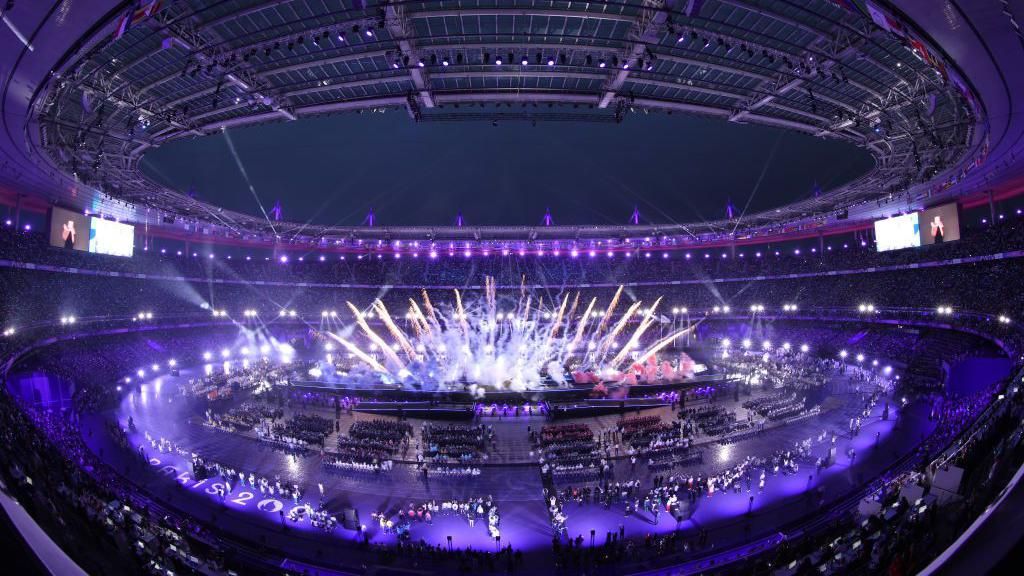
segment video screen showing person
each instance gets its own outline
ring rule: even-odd
[[[50,230],[50,245],[75,250],[88,251],[89,247],[90,225],[90,217],[62,208],[55,207],[51,209]]]
[[[960,236],[958,209],[956,202],[944,205],[929,208],[920,212],[921,231],[921,245],[930,245],[959,240]]]

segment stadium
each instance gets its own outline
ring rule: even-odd
[[[0,375],[0,524],[12,574],[394,575],[459,574],[976,574],[1009,572],[1024,550],[1024,484],[1024,295],[1024,74],[1020,0],[419,0],[1,0],[0,5]]]

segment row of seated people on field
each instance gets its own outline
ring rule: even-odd
[[[281,444],[291,448],[302,449],[316,447],[323,448],[324,440],[334,429],[334,424],[328,419],[318,415],[297,413],[283,422],[265,421],[259,424],[256,429],[257,435],[260,439]]]
[[[206,423],[217,428],[229,430],[240,430],[245,431],[253,429],[256,425],[266,420],[276,420],[283,417],[283,409],[263,402],[245,401],[241,405],[232,408],[225,412],[218,413],[208,408],[205,413]]]
[[[481,424],[477,425],[424,423],[421,432],[422,445],[417,443],[417,460],[426,460],[439,463],[446,462],[471,462],[488,458],[488,450],[496,444],[493,426]]]
[[[798,396],[795,392],[779,392],[743,402],[743,407],[771,421],[781,420],[793,415],[799,414],[805,407],[807,399]]]
[[[543,445],[555,442],[578,440],[593,440],[593,433],[589,426],[582,424],[574,423],[572,424],[550,425],[543,426],[538,436],[531,430],[531,441]]]
[[[370,420],[358,420],[350,426],[348,436],[357,440],[364,440],[389,446],[394,450],[408,445],[409,438],[412,434],[412,427],[408,422],[385,419],[374,419]]]
[[[648,445],[655,442],[679,439],[680,431],[679,421],[671,423],[662,421],[659,416],[639,416],[621,419],[616,425],[623,441],[627,444],[634,447]]]

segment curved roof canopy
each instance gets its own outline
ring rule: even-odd
[[[630,114],[647,112],[699,114],[733,122],[759,123],[852,142],[873,154],[876,169],[853,182],[815,198],[745,218],[741,230],[768,229],[803,219],[823,219],[859,203],[874,201],[926,181],[962,163],[977,144],[984,108],[968,102],[970,92],[948,81],[945,61],[934,50],[922,53],[902,36],[880,28],[868,17],[830,0],[774,1],[762,0],[539,2],[534,0],[335,2],[319,0],[192,0],[169,3],[118,38],[109,32],[119,23],[114,19],[73,54],[36,107],[42,148],[58,168],[115,199],[159,210],[164,216],[219,224],[239,235],[323,238],[371,235],[369,230],[269,222],[261,217],[219,210],[148,180],[137,167],[144,152],[168,141],[213,133],[226,128],[329,114],[382,109],[405,109],[413,122],[471,119],[629,121]],[[523,234],[524,229],[464,230],[439,228],[399,230],[398,235],[464,238]],[[657,233],[715,234],[735,228],[731,222],[660,226]],[[574,234],[608,235],[608,227],[576,229]]]

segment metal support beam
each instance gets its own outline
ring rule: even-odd
[[[403,62],[407,61],[413,65],[409,68],[409,73],[418,95],[421,106],[429,109],[434,107],[434,100],[429,89],[429,79],[424,69],[414,65],[418,57],[410,37],[410,24],[405,15],[404,7],[391,0],[385,8],[385,21],[389,34],[396,39]]]
[[[642,59],[648,50],[648,44],[658,44],[660,37],[660,33],[668,18],[668,13],[665,9],[665,0],[645,0],[642,8],[632,30],[632,34],[637,40],[632,46],[628,54],[624,56],[622,66],[608,84],[598,105],[599,108],[607,108],[627,80],[632,67],[638,66],[638,61]]]

